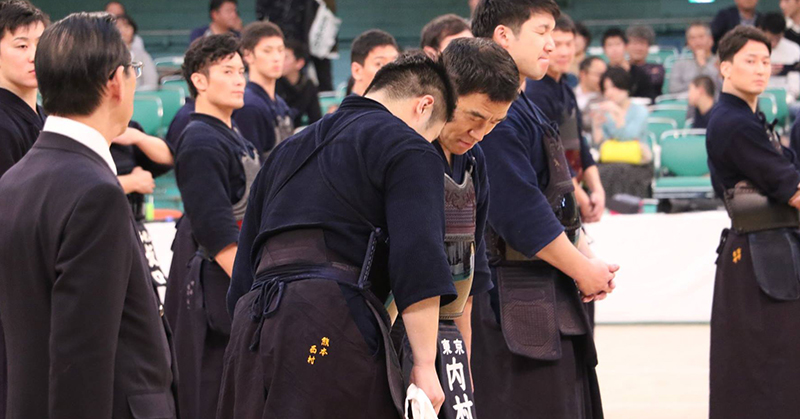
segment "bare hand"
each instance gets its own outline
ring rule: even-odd
[[[615,277],[615,273],[620,267],[614,264],[608,264],[598,258],[593,258],[589,260],[589,268],[586,273],[579,278],[574,278],[579,289],[583,295],[591,301],[594,297],[602,292],[611,293],[615,286],[613,280]]]
[[[138,166],[133,169],[133,171],[128,175],[131,182],[132,191],[144,194],[150,194],[154,192],[155,184],[151,173]]]
[[[118,137],[114,138],[112,142],[116,144],[123,145],[134,145],[141,141],[147,135],[142,132],[136,129],[128,127],[124,133]]]
[[[444,402],[445,397],[434,365],[426,366],[413,365],[410,375],[410,382],[422,389],[431,402],[435,410],[438,414]]]
[[[593,191],[589,197],[591,204],[591,210],[589,215],[585,219],[587,223],[591,223],[600,221],[605,209],[605,202],[606,198],[604,190]]]

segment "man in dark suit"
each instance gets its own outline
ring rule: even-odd
[[[716,52],[717,46],[723,36],[738,25],[755,26],[759,25],[762,14],[755,10],[758,4],[758,0],[735,0],[735,6],[720,10],[711,22],[711,26],[714,43],[713,51]]]
[[[165,323],[159,315],[158,303],[127,199],[116,178],[109,143],[124,131],[132,114],[136,77],[141,72],[140,63],[133,63],[111,16],[105,13],[77,13],[60,20],[45,31],[39,43],[35,63],[44,109],[50,115],[32,150],[0,179],[0,295],[0,316],[4,324],[8,361],[8,418],[175,418],[173,358]]]

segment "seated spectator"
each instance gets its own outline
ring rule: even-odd
[[[643,94],[648,93],[650,81],[648,76],[642,69],[637,66],[632,66],[626,58],[628,39],[625,33],[620,28],[609,28],[603,35],[602,45],[604,52],[608,59],[608,67],[618,67],[623,69],[630,74],[630,91],[631,96],[644,97],[650,96],[637,96],[637,94]]]
[[[756,11],[758,0],[735,0],[736,5],[719,11],[712,21],[710,26],[713,34],[713,51],[716,51],[717,45],[724,35],[738,25],[757,26],[762,15]]]
[[[395,60],[399,54],[399,48],[393,36],[383,30],[373,29],[365,32],[356,37],[351,46],[351,75],[353,80],[352,93],[362,96],[374,78],[376,72],[386,64]]]
[[[302,42],[288,38],[285,42],[285,57],[282,76],[276,83],[276,94],[282,98],[292,110],[293,114],[294,128],[313,123],[322,118],[317,87],[306,75],[303,71],[308,59],[308,52],[306,47]]]
[[[129,48],[133,61],[138,61],[143,64],[142,71],[142,75],[137,81],[136,91],[157,89],[159,84],[159,76],[154,61],[144,48],[143,44],[139,47],[133,42],[138,31],[138,27],[133,19],[127,15],[120,15],[116,17],[116,25],[121,34],[123,40]]]
[[[628,40],[627,50],[631,66],[640,68],[648,76],[647,83],[643,83],[637,87],[639,89],[632,92],[632,96],[643,97],[647,97],[653,100],[661,94],[665,77],[665,70],[663,65],[655,63],[648,63],[647,59],[650,47],[655,44],[655,33],[650,26],[642,25],[628,27],[626,33]]]
[[[190,37],[190,43],[196,39],[202,37],[216,34],[233,33],[238,37],[242,26],[242,22],[238,13],[237,0],[211,0],[209,7],[209,14],[211,21],[209,25],[192,30]]]
[[[716,87],[720,87],[719,74],[716,59],[712,53],[713,40],[710,27],[706,24],[701,22],[696,22],[691,24],[686,31],[686,40],[688,48],[692,51],[692,56],[681,59],[675,62],[670,73],[669,85],[668,91],[672,94],[686,93],[691,82],[700,75],[704,75],[710,77],[715,81]]]
[[[714,81],[708,76],[698,76],[690,83],[688,94],[688,101],[692,114],[690,116],[692,121],[691,128],[699,129],[703,129],[707,128],[708,120],[710,115],[710,111],[715,103],[715,99],[716,89]]]
[[[424,26],[421,32],[421,42],[420,46],[426,54],[434,59],[440,55],[452,40],[460,38],[472,38],[473,36],[469,25],[466,20],[454,14],[447,14],[434,19]]]
[[[588,107],[603,100],[600,83],[603,75],[606,71],[607,67],[604,61],[598,57],[590,56],[581,62],[579,68],[579,82],[574,91],[578,105],[582,115],[582,124],[585,129],[589,130],[591,126],[591,114]]]
[[[650,193],[650,186],[653,176],[652,155],[646,130],[648,111],[644,106],[632,103],[629,93],[631,78],[628,72],[618,67],[610,67],[600,80],[605,101],[592,106],[592,138],[594,143],[600,147],[600,163],[598,167],[604,190],[609,198],[621,193],[641,197],[648,197]]]
[[[119,16],[128,16],[127,10],[123,4],[117,1],[111,1],[106,4],[104,11],[113,15],[116,17]],[[139,35],[135,35],[132,44],[134,48],[140,49],[144,49],[144,43],[142,39]]]
[[[783,35],[790,41],[800,44],[800,0],[780,0],[779,5],[786,19],[786,31]]]
[[[780,13],[774,12],[765,15],[761,21],[759,27],[767,36],[771,43],[772,51],[770,56],[773,69],[772,74],[777,75],[785,74],[789,68],[794,67],[800,62],[800,45],[785,38],[784,34],[786,29],[786,21]]]
[[[569,73],[579,77],[580,68],[579,67],[583,60],[587,58],[587,52],[592,39],[591,34],[586,26],[579,22],[575,23],[576,32],[575,41],[576,53]]]

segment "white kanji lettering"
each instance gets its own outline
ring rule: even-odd
[[[463,403],[458,396],[455,396],[456,403],[453,407],[457,414],[456,419],[473,419],[472,410],[473,402],[469,400],[467,394],[463,393]]]
[[[443,339],[441,340],[442,350],[442,354],[447,355],[453,354],[450,345],[450,341],[447,339]]]
[[[448,379],[448,384],[451,392],[453,389],[453,385],[456,381],[464,392],[466,389],[466,384],[465,380],[464,367],[462,363],[458,362],[455,357],[452,357],[452,362],[446,365],[446,371]]]
[[[453,342],[455,346],[455,354],[458,355],[464,355],[465,353],[462,340],[456,338]]]

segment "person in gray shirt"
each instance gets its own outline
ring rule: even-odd
[[[686,39],[688,47],[692,52],[694,56],[688,56],[675,62],[670,73],[669,84],[669,93],[674,94],[688,92],[690,83],[697,77],[703,75],[711,77],[719,88],[719,72],[716,60],[712,52],[713,40],[710,27],[706,23],[698,22],[690,25],[686,32]]]

